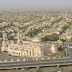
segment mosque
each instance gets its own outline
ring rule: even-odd
[[[7,43],[6,39],[7,40],[5,36],[5,29],[3,26],[3,39],[2,44],[1,51],[8,51],[8,55],[9,54],[13,56],[17,56],[28,57],[40,57],[44,56],[48,54],[55,53],[57,53],[57,45],[52,43],[44,42],[42,42],[41,38],[37,37],[34,38],[30,41],[22,41],[21,43],[20,33],[20,29],[18,26],[18,34],[17,43],[12,42],[14,41],[8,41]]]

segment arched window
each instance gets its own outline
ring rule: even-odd
[[[36,56],[36,51],[34,51],[34,56]]]
[[[30,54],[31,56],[31,52],[30,50]]]
[[[19,54],[20,56],[20,53]]]

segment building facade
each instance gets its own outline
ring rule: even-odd
[[[18,38],[17,43],[14,43],[14,41],[6,41],[5,36],[5,27],[3,30],[3,39],[2,44],[1,51],[8,51],[8,54],[15,56],[19,56],[28,57],[41,57],[47,54],[56,53],[57,52],[57,48],[53,45],[55,44],[51,45],[51,44],[46,42],[42,42],[41,38],[37,37],[35,37],[30,41],[21,41],[20,34],[20,30],[18,26]]]

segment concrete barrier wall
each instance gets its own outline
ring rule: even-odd
[[[30,60],[28,59],[30,58],[25,58],[21,60],[22,59],[15,59],[17,60],[12,59],[8,60],[7,59],[3,60],[0,60],[0,62],[8,62],[19,61],[30,61],[33,60],[31,61],[38,60],[44,60],[55,59],[63,59],[61,57],[55,58],[57,57],[49,58],[51,57],[45,58],[41,57],[43,58],[33,58]],[[63,58],[65,58],[64,56]]]

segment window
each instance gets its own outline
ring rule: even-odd
[[[14,54],[15,54],[15,52],[11,52]]]
[[[36,51],[34,51],[34,56],[36,56]]]
[[[30,50],[30,54],[31,56],[31,52]]]
[[[26,55],[25,52],[24,55]]]
[[[19,54],[20,56],[20,53]]]
[[[39,52],[36,53],[39,55]]]

